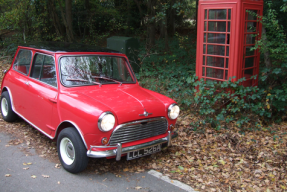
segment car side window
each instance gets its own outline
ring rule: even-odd
[[[36,54],[34,58],[34,60],[31,72],[31,77],[43,82],[52,86],[57,87],[57,83],[55,66],[55,62],[53,57],[52,56],[40,54]]]
[[[13,69],[26,75],[29,73],[30,67],[32,56],[32,51],[23,49],[20,49],[16,57],[13,65]]]

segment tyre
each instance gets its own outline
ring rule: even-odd
[[[10,97],[8,92],[6,91],[1,94],[1,111],[3,119],[8,122],[12,122],[16,120],[18,116],[17,115],[12,109],[12,107]]]
[[[71,173],[78,173],[82,171],[86,168],[88,163],[87,150],[79,134],[75,128],[69,127],[61,131],[58,137],[57,141],[57,145],[58,155],[61,163],[65,170],[66,170]]]

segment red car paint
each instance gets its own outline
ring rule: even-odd
[[[168,128],[164,134],[123,144],[123,147],[136,145],[155,140],[160,138],[167,137],[171,124],[175,124],[177,119],[171,120],[168,116],[168,107],[172,104],[176,102],[169,98],[158,93],[142,88],[136,79],[130,66],[127,66],[134,83],[112,84],[108,84],[70,87],[64,86],[60,79],[59,68],[60,59],[65,56],[98,55],[114,56],[121,57],[128,61],[128,59],[124,54],[109,52],[92,52],[62,51],[39,47],[27,46],[19,46],[14,59],[10,68],[6,73],[2,81],[1,90],[9,92],[13,111],[29,123],[51,139],[55,139],[62,129],[68,126],[74,126],[80,134],[87,149],[90,150],[90,146],[104,146],[101,141],[104,137],[109,139],[114,130],[118,125],[139,120],[160,117],[165,117],[168,123]],[[31,66],[37,53],[48,55],[54,57],[57,82],[56,88],[31,77]],[[13,67],[14,62],[19,50],[32,50],[32,60],[30,64],[30,69],[27,75],[21,73],[20,66],[17,71]],[[100,115],[107,111],[112,112],[115,117],[116,121],[113,129],[107,132],[101,131],[98,127],[98,120]],[[98,148],[93,148],[92,151],[102,151],[107,149]],[[143,116],[146,109],[150,116]],[[111,149],[115,149],[114,145]]]

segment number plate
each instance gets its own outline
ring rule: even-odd
[[[131,160],[134,159],[148,155],[159,152],[160,150],[161,152],[161,145],[159,145],[161,144],[150,147],[134,151],[128,153],[127,156],[127,160]]]

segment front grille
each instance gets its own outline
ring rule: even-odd
[[[110,142],[109,143],[110,145],[114,145],[118,143],[125,143],[143,139],[163,134],[167,131],[168,124],[166,118],[162,117],[158,118],[143,120],[132,122],[125,124],[120,125],[116,127],[110,138]]]

